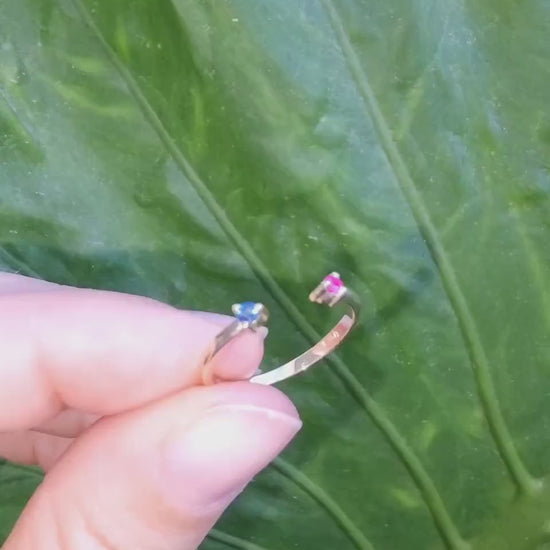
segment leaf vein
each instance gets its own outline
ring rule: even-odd
[[[332,497],[302,472],[283,459],[277,458],[272,464],[273,468],[289,479],[303,490],[333,517],[335,521],[351,540],[358,550],[375,550],[372,544],[367,540],[362,532],[342,509]]]
[[[372,120],[389,164],[417,224],[418,229],[424,240],[439,274],[462,335],[474,374],[481,403],[493,438],[499,453],[511,477],[520,491],[524,493],[532,493],[536,488],[537,484],[525,467],[517,451],[502,414],[490,372],[488,360],[474,320],[457,278],[456,273],[430,216],[426,205],[414,182],[393,138],[392,133],[370,84],[367,73],[361,64],[342,21],[331,0],[320,0],[324,7],[360,96]]]
[[[220,542],[232,548],[239,550],[268,550],[267,548],[258,545],[247,541],[224,532],[217,529],[212,529],[208,535],[207,538],[211,539],[215,541]]]

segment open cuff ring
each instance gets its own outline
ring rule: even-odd
[[[272,370],[252,376],[249,382],[265,385],[272,385],[305,371],[331,353],[347,336],[358,321],[360,306],[357,296],[348,288],[344,284],[338,273],[333,272],[324,278],[309,296],[310,301],[331,307],[338,305],[346,306],[346,311],[337,324],[316,344],[305,352],[288,362]],[[269,312],[263,304],[252,302],[244,302],[232,305],[232,311],[235,317],[234,321],[216,336],[212,347],[204,361],[205,365],[228,343],[244,331],[249,329],[255,331],[266,325],[269,318]],[[210,384],[216,381],[207,365],[202,375],[205,384]]]

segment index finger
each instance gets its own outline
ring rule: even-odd
[[[46,293],[27,293],[0,296],[0,431],[33,428],[68,407],[99,415],[109,415],[133,408],[183,388],[200,383],[202,361],[212,340],[222,327],[231,321],[230,317],[179,310],[151,299],[111,292],[63,287]],[[213,359],[216,374],[225,379],[246,379],[254,373],[262,355],[262,338],[250,332],[229,345]]]

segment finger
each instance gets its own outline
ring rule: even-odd
[[[31,431],[13,432],[0,433],[0,457],[10,461],[28,465],[36,465],[47,471],[51,468],[68,448],[72,444],[73,440],[69,438],[48,435]]]
[[[100,416],[87,413],[73,409],[66,409],[47,421],[39,425],[32,428],[35,432],[46,434],[72,438],[76,437],[98,420]]]
[[[236,381],[209,387],[196,387],[133,411],[101,420],[75,442],[51,471],[30,502],[2,550],[25,550],[32,548],[55,550],[70,548],[81,550],[105,550],[113,548],[131,548],[135,550],[195,550],[222,512],[251,479],[285,447],[301,426],[296,411],[287,398],[275,389]]]
[[[200,383],[203,358],[217,333],[232,318],[182,311],[150,299],[111,292],[66,288],[62,291],[0,296],[0,358],[0,431],[29,429],[46,421],[66,408],[72,408],[96,415],[112,414],[135,407],[181,388]],[[246,379],[255,372],[263,352],[263,344],[258,334],[248,331],[224,348],[213,360],[213,370],[223,379]]]
[[[58,291],[66,287],[46,281],[12,273],[0,273],[0,295],[5,294],[27,293]]]

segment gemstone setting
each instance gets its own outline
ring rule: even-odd
[[[233,314],[238,321],[254,327],[260,326],[266,323],[268,318],[268,312],[264,305],[256,302],[247,301],[235,304],[232,307]]]
[[[331,307],[338,303],[347,293],[347,289],[343,281],[337,272],[332,272],[324,278],[321,282],[310,294],[310,301],[327,305]]]

